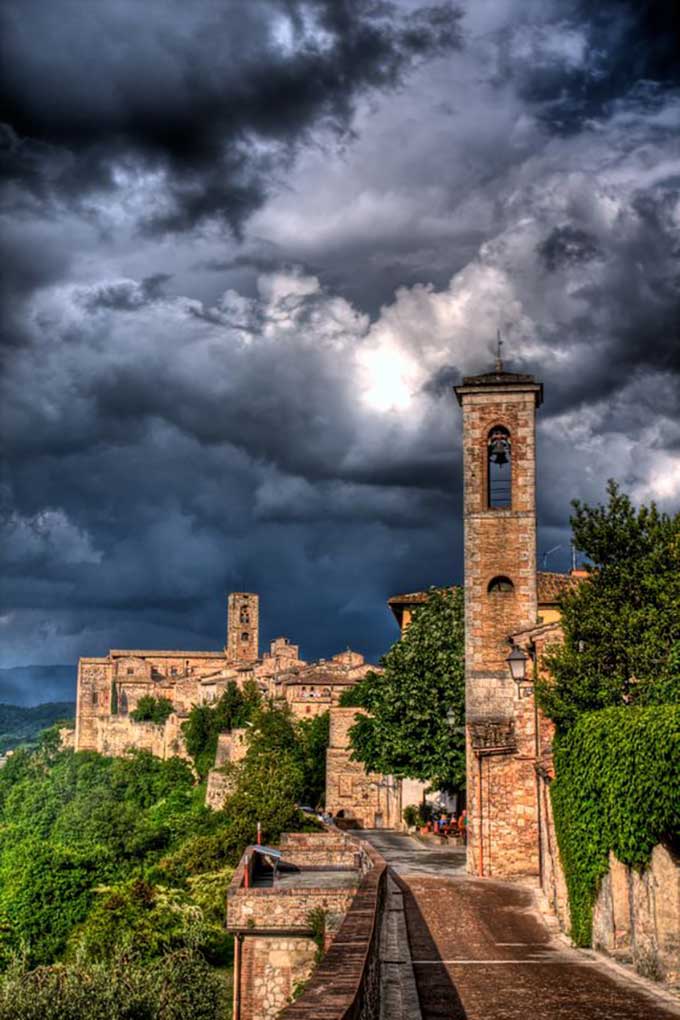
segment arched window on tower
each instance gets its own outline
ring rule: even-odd
[[[511,593],[514,589],[513,581],[506,576],[497,576],[492,578],[488,585],[487,590],[488,594],[503,593]]]
[[[498,425],[491,429],[488,436],[488,506],[492,509],[507,509],[511,507],[512,482],[511,445],[510,433],[506,427]]]
[[[249,623],[249,613],[247,607],[242,607],[240,610],[240,621],[243,625]]]

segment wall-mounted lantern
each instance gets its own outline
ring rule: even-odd
[[[529,657],[519,646],[514,645],[509,655],[506,659],[510,670],[511,675],[514,681],[519,684],[526,680],[527,664]]]

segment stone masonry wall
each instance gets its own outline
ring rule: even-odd
[[[97,721],[108,716],[111,710],[111,694],[112,664],[107,658],[80,658],[78,666],[76,712],[76,727],[75,746],[77,750],[97,750]]]
[[[282,835],[279,845],[286,863],[306,867],[345,867],[360,870],[365,870],[364,856],[354,840],[339,832],[328,833],[287,833]]]
[[[235,996],[240,1004],[240,1020],[272,1020],[293,997],[297,986],[306,981],[313,969],[318,949],[310,928],[310,915],[315,911],[324,911],[326,927],[326,947],[331,944],[367,873],[373,866],[374,852],[340,833],[323,833],[283,835],[281,846],[285,862],[297,864],[301,870],[298,884],[295,875],[287,875],[285,884],[277,882],[268,886],[253,884],[254,851],[250,850],[244,854],[230,884],[227,897],[228,928],[236,936]],[[330,881],[328,871],[349,872],[338,885],[334,875]]]
[[[311,938],[302,936],[273,937],[259,935],[243,938],[241,953],[241,986],[243,990],[241,999],[240,1020],[275,1020],[281,1010],[292,998],[297,989],[303,985],[313,970],[317,945]]]
[[[463,407],[466,678],[467,753],[468,869],[475,874],[504,878],[538,873],[538,831],[533,698],[520,698],[505,661],[509,652],[508,635],[537,623],[535,486],[535,384],[509,383],[459,394]],[[510,432],[512,473],[510,509],[488,508],[488,433],[499,424]],[[513,590],[488,592],[490,581],[498,576],[510,579]]]
[[[314,971],[302,995],[281,1013],[280,1020],[379,1020],[381,1015],[379,942],[384,913],[387,868],[385,860],[371,847],[367,846],[372,865],[365,875],[354,899],[330,948]]]
[[[385,827],[397,827],[401,824],[400,813],[400,798],[398,784],[389,778],[377,773],[366,773],[361,762],[352,761],[348,734],[360,709],[333,706],[330,711],[330,739],[327,754],[326,793],[326,810],[336,816],[342,811],[346,818],[353,818],[362,828]]]
[[[610,853],[610,868],[602,883],[593,913],[593,946],[606,952],[624,962],[631,962],[637,971],[646,977],[674,984],[680,983],[680,861],[667,846],[657,845],[653,851],[649,866],[641,874],[621,863],[614,854]]]
[[[162,726],[149,722],[136,722],[127,716],[110,716],[96,720],[96,745],[94,749],[107,756],[121,756],[131,750],[145,750],[161,758],[180,757],[190,761],[181,729],[184,718],[173,713]]]

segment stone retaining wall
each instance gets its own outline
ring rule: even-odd
[[[610,869],[602,880],[593,913],[593,948],[603,951],[623,963],[629,963],[643,976],[674,985],[680,983],[680,862],[670,848],[659,844],[654,848],[648,868],[639,873],[623,864],[610,852]],[[541,776],[539,784],[541,813],[541,887],[547,906],[556,917],[561,929],[569,933],[570,919],[567,889],[556,838],[549,792],[549,778]]]
[[[378,1020],[380,1012],[380,962],[379,953],[380,931],[386,892],[387,865],[383,858],[367,844],[365,850],[373,865],[365,875],[341,926],[330,948],[312,975],[302,995],[280,1013],[280,1020]]]
[[[610,869],[602,882],[593,915],[593,947],[603,950],[623,962],[631,962],[638,972],[649,978],[674,984],[680,983],[680,865],[676,856],[665,846],[657,845],[653,851],[649,867],[639,873],[621,863],[614,854],[610,853]]]

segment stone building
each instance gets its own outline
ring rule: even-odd
[[[122,755],[132,748],[149,751],[159,757],[186,756],[181,727],[193,705],[209,704],[217,700],[231,681],[242,687],[248,681],[255,681],[264,697],[287,701],[296,717],[313,717],[337,703],[343,690],[357,682],[371,667],[360,653],[348,650],[326,660],[310,664],[300,657],[299,647],[283,636],[271,641],[269,652],[259,655],[259,599],[256,594],[240,592],[228,595],[226,646],[223,651],[204,651],[113,649],[103,657],[84,657],[79,660],[74,745],[76,750],[94,750],[107,755]],[[131,716],[143,696],[170,700],[173,710],[163,725],[133,720]]]
[[[338,704],[343,691],[355,684],[371,671],[375,671],[377,667],[367,663],[361,654],[348,649],[327,660],[323,659],[311,664],[297,663],[271,677],[269,688],[270,696],[285,699],[292,709],[294,715],[299,718],[312,718],[327,711]]]

